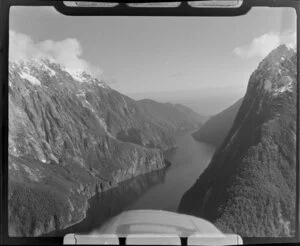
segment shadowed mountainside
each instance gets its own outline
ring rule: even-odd
[[[193,133],[193,136],[196,140],[206,142],[215,146],[218,147],[222,144],[225,138],[229,132],[240,107],[243,101],[243,97],[231,106],[219,113],[209,118],[197,132]]]
[[[259,65],[255,72],[251,75],[245,97],[228,135],[214,156],[206,170],[202,173],[194,185],[186,192],[181,201],[179,211],[208,219],[225,232],[233,232],[243,236],[255,237],[264,236],[288,236],[293,235],[295,228],[296,165],[296,139],[297,55],[294,49],[281,45],[270,53]]]
[[[164,182],[167,169],[168,168],[165,168],[138,176],[136,178],[130,179],[120,183],[117,187],[108,190],[97,194],[89,200],[90,207],[88,209],[86,218],[81,222],[64,230],[53,232],[42,236],[50,237],[57,236],[63,236],[69,233],[90,233],[96,228],[100,229],[102,225],[106,222],[112,217],[117,215],[133,203],[145,193],[148,189]]]

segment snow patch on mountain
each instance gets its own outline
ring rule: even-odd
[[[107,123],[106,125],[105,119],[104,119],[101,117],[99,117],[95,110],[90,103],[86,98],[86,95],[84,91],[79,91],[76,95],[77,97],[82,99],[82,101],[81,101],[84,107],[87,108],[93,112],[100,125],[102,126],[104,130],[108,135],[110,137],[115,138],[108,130]]]
[[[104,129],[106,133],[109,133],[107,127],[107,125],[104,119],[99,117],[97,114],[96,117],[99,123]],[[110,136],[111,137],[112,137],[111,133]]]
[[[88,81],[83,75],[82,77],[82,72],[77,71],[73,71],[66,69],[66,71],[70,74],[73,79],[77,81],[82,83],[84,82],[88,82]]]
[[[95,111],[91,104],[86,100],[88,99],[84,99],[82,103],[83,103],[83,106],[87,108],[93,112],[94,114],[95,112]]]
[[[19,74],[21,78],[26,80],[32,84],[33,85],[39,85],[40,87],[41,83],[40,80],[39,80],[35,77],[23,71]]]
[[[52,77],[56,75],[56,72],[48,66],[44,64],[42,64],[41,66],[47,73],[48,71],[48,74]]]
[[[71,77],[78,82],[83,83],[88,83],[95,84],[102,88],[109,88],[109,87],[105,82],[101,81],[94,77],[93,77],[89,74],[84,71],[76,71],[65,68],[65,71],[70,74]]]
[[[81,70],[76,70],[65,67],[56,62],[54,59],[46,58],[39,58],[41,59],[36,59],[13,61],[9,61],[9,72],[10,76],[9,83],[9,87],[13,86],[12,81],[12,76],[14,76],[14,73],[18,73],[20,75],[21,79],[25,79],[34,85],[43,85],[44,76],[46,75],[54,79],[56,77],[61,79],[58,80],[53,80],[53,82],[60,84],[64,84],[65,82],[64,76],[70,76],[74,82],[82,83],[86,83],[91,85],[98,86],[105,89],[111,89],[105,82],[94,77],[90,74],[85,71]],[[45,87],[47,84],[45,82]]]
[[[277,96],[283,94],[281,93],[289,92],[293,92],[293,86],[292,82],[289,83],[283,86],[276,89],[275,88],[274,95],[275,96]]]
[[[53,64],[55,63],[53,59],[32,59],[25,62],[26,61],[21,61],[21,65],[22,63],[24,67],[23,69],[27,72],[31,70],[31,68],[36,68],[37,70],[46,72],[48,75],[52,77],[56,75],[56,72],[51,68],[48,66],[52,63]]]

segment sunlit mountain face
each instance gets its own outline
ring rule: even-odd
[[[183,131],[197,127],[201,122],[201,116],[189,109],[178,105],[158,103],[150,100],[136,101],[112,89],[104,82],[97,79],[85,72],[70,72],[54,61],[49,59],[37,59],[9,63],[9,210],[10,234],[35,236],[55,230],[64,228],[78,222],[84,218],[88,207],[87,199],[94,195],[96,191],[100,192],[111,188],[123,181],[151,171],[161,169],[166,166],[162,151],[175,146],[173,134],[178,131]]]

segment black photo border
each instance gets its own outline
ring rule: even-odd
[[[300,47],[299,43],[300,33],[299,13],[300,9],[300,0],[243,0],[243,4],[237,8],[191,7],[185,0],[177,7],[130,7],[123,3],[128,2],[170,2],[165,0],[157,1],[115,1],[121,3],[115,7],[69,7],[64,4],[62,0],[0,0],[0,86],[1,90],[0,97],[0,121],[1,129],[0,133],[1,143],[0,153],[1,163],[0,182],[1,186],[0,193],[0,244],[7,244],[11,245],[20,244],[43,245],[59,245],[63,243],[63,238],[59,237],[9,237],[8,234],[8,125],[8,69],[9,25],[9,11],[11,6],[54,6],[61,14],[84,16],[88,15],[113,16],[179,16],[218,16],[237,16],[245,14],[253,7],[290,7],[295,9],[297,16],[297,124],[296,133],[297,137],[296,142],[296,173],[297,177],[296,186],[296,210],[295,237],[276,237],[272,238],[264,237],[243,237],[244,244],[264,244],[285,243],[291,243],[296,244],[300,243],[300,171],[300,165],[299,160],[300,150],[299,142],[300,134],[299,129],[300,101],[299,70],[300,62],[299,55]],[[95,0],[83,1],[81,2],[110,2],[108,1],[99,1]],[[125,245],[125,240],[121,238],[120,245]],[[182,239],[183,245],[186,245],[187,239]]]

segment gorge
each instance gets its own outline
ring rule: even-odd
[[[148,99],[136,101],[112,89],[104,82],[94,78],[86,73],[73,73],[50,60],[33,60],[16,63],[12,61],[9,66],[9,235],[14,236],[61,236],[68,232],[92,232],[113,216],[127,209],[161,209],[194,215],[212,221],[220,230],[245,236],[290,236],[294,233],[296,170],[296,122],[297,54],[295,49],[281,45],[267,56],[250,76],[246,95],[232,106],[204,122],[205,118],[182,105],[158,102]]]

